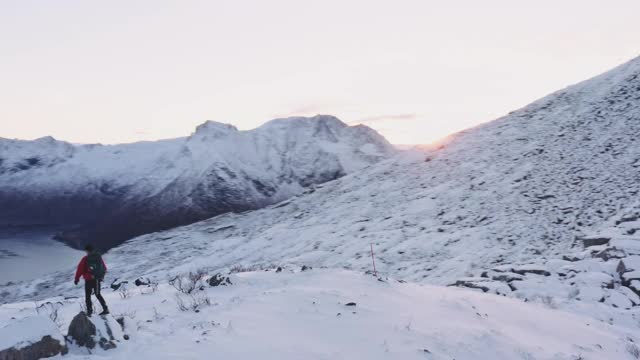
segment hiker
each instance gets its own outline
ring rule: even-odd
[[[85,279],[85,296],[87,315],[91,316],[93,312],[91,297],[92,291],[100,303],[103,310],[99,315],[105,315],[109,314],[109,311],[105,301],[100,292],[101,287],[101,283],[106,273],[107,268],[101,256],[91,245],[87,245],[85,248],[87,255],[83,257],[78,265],[75,277],[74,284],[77,285],[81,276]]]

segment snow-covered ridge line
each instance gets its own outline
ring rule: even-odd
[[[79,228],[62,234],[62,238],[70,244],[79,246],[90,239],[103,248],[108,248],[136,235],[186,224],[225,212],[260,208],[298,194],[309,185],[329,181],[392,156],[396,151],[386,140],[372,129],[362,126],[348,126],[333,116],[320,115],[310,118],[301,117],[273,120],[253,130],[240,131],[231,125],[208,121],[201,125],[189,137],[149,142],[115,145],[73,145],[48,137],[30,141],[0,139],[0,225],[32,223],[81,224]]]

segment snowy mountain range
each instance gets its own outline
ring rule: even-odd
[[[300,193],[310,185],[332,180],[375,163],[392,155],[396,151],[382,136],[366,126],[348,126],[335,117],[319,115],[311,118],[290,118],[273,120],[254,130],[240,131],[231,125],[209,121],[199,126],[193,134],[186,138],[118,145],[74,145],[48,137],[30,141],[0,139],[0,221],[2,225],[46,224],[65,225],[68,229],[58,237],[77,248],[90,241],[106,250],[133,236],[187,224],[226,212],[240,212],[272,204]]]
[[[308,187],[303,194],[259,210],[242,213],[228,213],[187,226],[142,236],[110,251],[106,259],[114,264],[112,275],[118,278],[133,278],[203,266],[219,270],[236,265],[294,263],[315,266],[343,267],[360,271],[371,270],[370,243],[374,246],[377,268],[384,274],[402,279],[448,285],[465,278],[476,278],[497,267],[543,265],[552,260],[554,270],[570,264],[563,257],[578,258],[583,248],[580,239],[634,211],[640,186],[640,145],[637,140],[640,134],[640,57],[599,76],[550,95],[495,121],[455,134],[438,150],[406,152],[325,184]],[[5,301],[28,298],[37,295],[54,295],[66,287],[66,274],[56,274],[49,278],[5,292]],[[345,131],[363,132],[368,136],[356,137],[356,148],[376,148],[374,161],[393,150],[371,130],[345,127],[332,118],[326,118]],[[275,131],[288,121],[277,121],[264,127]],[[189,143],[200,137],[198,133],[180,141]],[[305,131],[313,129],[308,120],[300,123]],[[613,265],[605,265],[610,276],[616,276]],[[328,173],[335,174],[338,160]],[[310,167],[302,174],[316,174]],[[297,174],[296,179],[309,177]],[[284,142],[297,144],[293,139]]]
[[[226,213],[185,226],[140,236],[110,250],[104,257],[109,267],[108,280],[114,292],[107,294],[110,306],[132,322],[133,346],[125,346],[104,357],[117,359],[153,354],[161,358],[178,348],[185,358],[196,358],[217,349],[233,358],[253,358],[263,353],[278,358],[355,358],[364,353],[370,358],[483,359],[640,359],[640,235],[640,57],[606,73],[550,95],[494,121],[453,135],[437,149],[415,149],[394,154],[390,146],[376,135],[363,137],[381,140],[355,141],[356,154],[367,157],[334,181],[303,182],[289,198],[253,211]],[[79,292],[71,286],[71,269],[32,281],[0,286],[0,324],[34,313],[33,299],[44,299],[59,307],[64,325],[77,311],[78,300],[67,296]],[[187,296],[175,281],[195,278],[202,282]],[[227,287],[216,281],[221,274],[231,276]],[[84,350],[71,349],[70,358],[84,356]],[[372,276],[374,258],[377,272]]]

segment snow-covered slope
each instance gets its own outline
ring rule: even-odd
[[[225,212],[254,209],[277,202],[299,193],[308,185],[332,180],[388,157],[395,152],[390,144],[372,129],[362,126],[347,126],[335,117],[321,115],[311,118],[290,118],[273,120],[254,130],[240,132],[233,126],[209,121],[199,126],[191,136],[179,139],[118,145],[87,145],[75,146],[49,137],[31,141],[0,139],[0,224],[80,224],[80,228],[64,233],[61,238],[72,244],[77,245],[90,240],[106,249],[135,235],[186,224]]]
[[[360,270],[370,269],[369,243],[374,243],[379,267],[383,272],[406,278],[446,283],[460,276],[473,274],[480,269],[507,262],[526,262],[536,258],[561,256],[574,247],[576,237],[611,218],[637,200],[640,186],[640,57],[598,77],[550,95],[501,119],[454,135],[441,149],[430,152],[405,154],[326,184],[310,188],[305,195],[254,212],[222,215],[190,226],[135,239],[112,251],[111,258],[136,256],[129,269],[142,272],[152,267],[172,266],[201,257],[214,266],[229,266],[237,263],[297,261],[314,265],[345,266]],[[167,264],[158,264],[145,254],[137,256],[133,249],[144,249],[148,243],[160,251],[181,247],[179,254],[166,255]]]
[[[187,226],[136,238],[109,252],[106,257],[111,269],[111,278],[130,279],[201,267],[224,269],[235,265],[296,263],[317,266],[342,267],[363,271],[371,269],[370,244],[374,246],[377,269],[383,273],[397,278],[448,285],[453,283],[588,313],[605,321],[612,311],[634,313],[618,319],[633,319],[640,303],[636,292],[616,269],[618,259],[595,257],[596,253],[584,247],[579,239],[626,216],[637,203],[640,186],[640,146],[637,140],[640,134],[640,59],[636,59],[605,74],[553,94],[493,122],[456,134],[440,150],[406,153],[325,184],[309,187],[304,194],[260,210],[240,214],[230,213]],[[69,289],[69,273],[58,273],[34,282],[0,288],[0,299],[5,302],[66,293]],[[572,264],[577,259],[585,259],[584,263]]]
[[[237,273],[230,276],[231,286],[205,287],[189,295],[180,293],[165,282],[157,288],[142,286],[104,294],[114,316],[123,319],[124,331],[131,340],[118,342],[116,349],[107,351],[95,350],[90,358],[87,350],[70,345],[69,354],[62,359],[242,359],[286,360],[319,359],[513,360],[518,359],[557,360],[637,360],[640,330],[596,321],[590,318],[519,301],[460,289],[402,283],[390,279],[383,281],[350,271],[314,269],[306,272],[271,271]],[[39,305],[42,317],[57,311],[57,322],[64,332],[74,315],[78,313],[82,299],[58,299]],[[29,302],[0,306],[0,326],[35,314],[34,303]],[[178,308],[179,303],[185,305],[182,312]]]

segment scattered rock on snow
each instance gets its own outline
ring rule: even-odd
[[[68,351],[65,341],[56,324],[47,317],[39,316],[33,316],[12,323],[0,329],[0,360],[34,360],[67,353]]]

